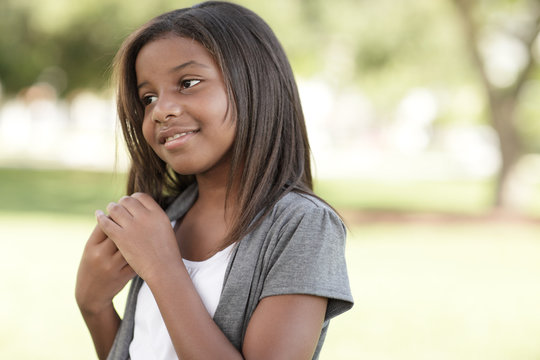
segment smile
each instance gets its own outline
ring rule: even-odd
[[[178,139],[182,137],[196,132],[197,131],[187,131],[189,132],[184,132],[176,134],[175,134],[172,136],[168,137],[165,139],[165,143]]]
[[[195,136],[199,133],[200,129],[178,129],[174,130],[170,129],[159,137],[158,142],[162,145],[169,150],[174,150],[184,146],[184,144],[188,142]]]

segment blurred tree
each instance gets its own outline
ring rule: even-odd
[[[413,87],[424,87],[442,99],[437,122],[487,122],[498,135],[501,167],[495,182],[494,206],[505,206],[510,198],[508,191],[511,172],[523,154],[540,151],[540,125],[537,120],[540,115],[536,100],[540,94],[539,68],[540,44],[538,37],[540,18],[540,0],[459,0],[443,1],[421,0],[398,2],[390,0],[368,1],[341,0],[333,2],[318,0],[301,0],[303,18],[309,20],[308,37],[313,33],[318,37],[317,50],[323,57],[319,69],[342,88],[352,85],[351,78],[373,100],[380,120],[393,119],[396,105]],[[450,98],[464,93],[473,98],[464,106]],[[476,98],[485,102],[484,110],[476,111]],[[354,59],[352,64],[342,59]]]
[[[113,57],[122,41],[129,33],[152,17],[168,10],[193,5],[197,1],[189,0],[155,0],[147,2],[135,2],[128,0],[42,0],[38,2],[30,0],[0,0],[0,82],[5,93],[12,95],[36,82],[45,80],[55,85],[61,96],[67,96],[71,92],[81,88],[104,89],[109,86],[110,68]],[[284,41],[285,45],[298,68],[304,69],[303,74],[314,73],[320,66],[320,56],[313,51],[319,40],[309,23],[310,16],[303,16],[299,0],[275,0],[271,2],[261,2],[257,0],[235,0],[239,3],[248,7],[261,14]]]
[[[111,62],[119,46],[126,35],[152,16],[177,6],[184,6],[191,2],[186,0],[173,2],[168,0],[155,0],[151,2],[136,2],[124,0],[81,0],[77,1],[57,0],[43,0],[38,2],[22,0],[1,0],[0,5],[0,79],[4,92],[12,94],[39,81],[46,80],[56,87],[61,96],[81,88],[105,89],[108,85],[109,73]]]
[[[540,122],[536,121],[540,113],[536,100],[540,93],[540,82],[532,82],[539,72],[536,63],[539,0],[456,0],[444,1],[422,0],[399,1],[391,0],[275,0],[271,1],[247,0],[232,0],[252,9],[263,16],[283,43],[298,76],[324,81],[337,92],[361,92],[368,97],[377,121],[392,122],[399,103],[414,88],[426,89],[437,98],[439,105],[435,126],[458,123],[487,122],[499,133],[503,165],[497,188],[496,204],[503,204],[503,192],[510,170],[524,151],[540,151]],[[130,0],[0,0],[0,81],[6,94],[15,94],[21,89],[43,80],[52,83],[63,97],[82,87],[97,89],[108,88],[110,64],[118,47],[127,34],[153,16],[170,9],[192,5],[194,0],[156,0],[149,2],[134,2]],[[481,104],[484,97],[487,105],[484,111]]]
[[[467,47],[486,96],[490,122],[498,135],[502,164],[497,181],[495,205],[505,206],[507,198],[505,192],[511,171],[525,151],[517,117],[520,101],[529,81],[538,76],[539,71],[535,51],[538,52],[538,36],[540,29],[540,0],[452,0],[458,10],[463,28],[463,35],[467,41]]]

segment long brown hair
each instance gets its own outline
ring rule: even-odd
[[[227,199],[233,183],[240,184],[240,192],[228,243],[238,240],[258,223],[253,221],[258,215],[267,211],[287,192],[294,191],[312,194],[312,178],[310,166],[310,152],[303,113],[293,72],[283,49],[270,27],[256,14],[241,6],[225,2],[208,1],[190,8],[175,10],[161,15],[148,22],[126,39],[114,60],[118,85],[117,102],[118,112],[123,132],[132,161],[127,187],[127,193],[147,192],[163,207],[195,181],[194,176],[180,175],[171,170],[153,151],[143,138],[142,125],[144,110],[137,93],[135,61],[140,49],[146,44],[161,37],[171,34],[196,40],[204,46],[214,58],[223,74],[230,103],[236,119],[236,134],[232,152],[232,160],[228,183]]]

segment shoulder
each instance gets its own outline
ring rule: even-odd
[[[313,195],[293,191],[286,193],[276,204],[276,207],[289,207],[311,209],[323,208],[326,209],[332,209],[329,205],[321,199]]]
[[[301,249],[306,246],[316,246],[324,242],[326,246],[333,246],[343,250],[346,238],[346,228],[338,214],[324,201],[312,195],[294,192],[290,192],[277,201],[255,228],[248,236],[251,241],[262,242],[261,247],[271,249]]]
[[[326,320],[352,307],[352,301],[345,258],[346,230],[341,218],[327,203],[312,195],[291,192],[281,198],[275,205],[265,220],[266,224],[259,232],[262,244],[258,258],[262,259],[262,271],[264,282],[264,288],[260,298],[276,295],[291,294],[307,294],[329,298]]]
[[[344,229],[344,225],[341,219],[331,206],[316,196],[308,194],[296,192],[289,192],[280,199],[273,207],[269,215],[270,221],[284,224],[288,223],[305,222],[317,222],[319,226],[321,222],[331,223],[336,226]]]

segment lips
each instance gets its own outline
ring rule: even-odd
[[[198,132],[198,130],[192,129],[194,130],[174,129],[169,129],[169,130],[162,132],[159,136],[159,143],[163,145],[167,143],[181,138],[194,133]]]
[[[168,137],[165,139],[165,143],[175,140],[181,137],[185,136],[189,134],[195,133],[195,131],[190,131],[186,132],[178,133],[172,136]]]

